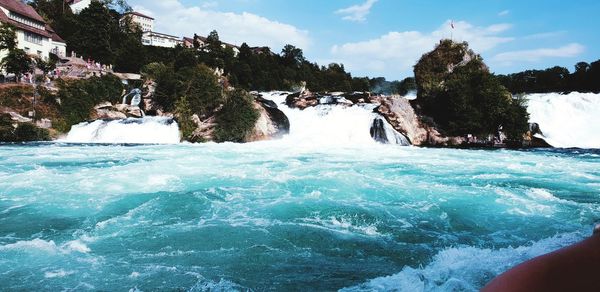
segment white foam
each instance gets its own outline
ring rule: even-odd
[[[62,269],[58,269],[60,270],[53,271],[49,271],[45,272],[44,277],[47,278],[62,278],[66,276],[71,275],[75,273],[74,271],[66,271]]]
[[[89,247],[79,240],[70,241],[58,247],[55,242],[51,240],[47,241],[37,238],[32,240],[26,241],[19,241],[11,244],[7,244],[0,247],[0,251],[15,251],[34,252],[57,253],[67,254],[72,252],[87,253],[91,251]]]
[[[379,115],[373,112],[373,105],[360,106],[358,105],[351,106],[335,105],[320,105],[313,107],[309,107],[303,110],[290,108],[285,104],[287,93],[275,92],[262,93],[263,97],[273,101],[278,104],[279,109],[285,113],[290,122],[290,133],[282,141],[291,145],[303,147],[321,147],[325,146],[342,147],[371,146],[376,144],[370,134],[371,127],[375,118],[380,118]],[[409,145],[408,140],[395,130],[384,120],[384,125],[387,136],[391,144]]]
[[[555,147],[566,148],[574,147],[583,148],[600,148],[600,94],[574,92],[569,94],[550,93],[544,94],[533,94],[525,96],[528,101],[528,111],[530,115],[530,122],[539,124],[544,136],[543,139],[551,145]]]
[[[59,141],[69,143],[106,143],[110,144],[121,143],[152,144],[176,144],[180,142],[179,128],[176,122],[169,118],[161,117],[146,117],[142,118],[131,118],[111,121],[97,120],[90,123],[87,122],[74,125],[66,138]]]
[[[473,247],[448,248],[438,253],[428,265],[422,268],[405,267],[400,273],[390,276],[377,278],[357,286],[343,289],[340,291],[476,291],[482,287],[494,277],[514,266],[527,260],[572,244],[582,239],[582,235],[578,233],[570,233],[538,241],[528,246],[512,247],[497,249],[484,249]]]

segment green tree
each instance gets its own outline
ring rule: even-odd
[[[111,38],[115,30],[119,30],[118,23],[112,16],[111,13],[105,5],[97,1],[92,1],[89,7],[81,11],[77,18],[77,30],[72,37],[69,44],[75,51],[84,57],[93,59],[104,64],[114,64],[115,58],[115,48],[112,47]]]
[[[221,44],[222,46],[222,42],[220,40],[218,32],[216,30],[212,30],[207,37],[207,41],[208,49],[211,51],[218,51],[222,49]]]
[[[286,44],[282,50],[281,54],[284,65],[297,67],[301,65],[305,60],[304,55],[303,57],[303,52],[301,49],[289,44]]]
[[[254,127],[259,117],[259,112],[253,107],[253,98],[246,92],[242,90],[236,90],[229,93],[226,101],[222,109],[217,113],[216,118],[217,125],[215,129],[215,140],[218,142],[245,142],[246,137]]]
[[[1,23],[0,26],[0,51],[5,50],[7,50],[11,51],[15,49],[16,45],[16,34],[14,26],[5,23]]]
[[[181,96],[185,96],[186,97],[192,112],[197,114],[200,116],[209,114],[223,102],[223,96],[222,89],[218,82],[216,77],[211,69],[204,65],[199,65],[195,67],[186,67],[177,72],[178,84],[178,88],[177,93]]]
[[[175,108],[175,112],[176,116],[183,140],[192,142],[196,141],[191,141],[193,137],[192,136],[196,126],[192,118],[193,114],[190,108],[190,105],[188,101],[186,96],[182,96],[176,103]]]
[[[26,53],[26,52],[20,49],[12,49],[7,55],[0,63],[5,70],[9,73],[13,73],[19,78],[24,74],[31,71],[33,66],[33,62],[30,57]]]
[[[50,57],[47,61],[39,57],[35,57],[35,67],[42,71],[44,75],[44,76],[56,68],[56,60],[51,58]]]

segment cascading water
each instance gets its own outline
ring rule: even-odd
[[[410,145],[409,141],[401,134],[394,130],[388,122],[380,115],[373,112],[374,105],[356,105],[348,107],[328,104],[333,98],[321,98],[320,105],[302,110],[288,107],[285,103],[288,92],[273,92],[262,94],[265,99],[273,100],[290,120],[290,133],[284,140],[295,145],[318,146],[344,146],[367,145],[379,142],[389,144]],[[377,139],[372,136],[374,121],[381,121],[382,128],[376,130],[385,133],[386,140]]]
[[[175,144],[180,142],[180,137],[178,125],[172,118],[158,117],[146,117],[142,118],[132,118],[117,120],[98,120],[91,122],[85,122],[73,126],[65,139],[60,142],[75,143],[107,143],[111,144],[116,143],[151,144]]]
[[[530,123],[538,123],[543,134],[543,139],[552,146],[562,148],[600,148],[600,115],[600,94],[574,92],[569,94],[550,93],[544,94],[533,94],[525,96],[528,101],[528,111],[530,115]]]

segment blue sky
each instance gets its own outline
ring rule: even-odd
[[[577,1],[539,0],[470,0],[458,1],[410,0],[310,0],[296,1],[274,0],[129,0],[130,5],[136,10],[156,17],[156,31],[189,37],[195,32],[206,36],[213,28],[218,31],[222,40],[236,44],[246,41],[252,46],[267,45],[277,52],[288,42],[302,48],[307,58],[323,65],[333,62],[343,63],[354,76],[383,76],[389,79],[400,79],[412,75],[412,67],[421,55],[432,49],[439,39],[452,37],[456,40],[467,40],[474,50],[482,55],[492,70],[497,73],[508,73],[531,69],[542,69],[556,65],[564,66],[572,70],[574,64],[579,61],[591,62],[600,59],[600,34],[597,30],[599,26],[600,1],[584,0]],[[450,27],[451,21],[455,24],[455,30]]]

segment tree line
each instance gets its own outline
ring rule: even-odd
[[[591,63],[579,62],[574,66],[575,70],[571,73],[567,68],[557,66],[543,70],[528,70],[517,73],[505,75],[498,75],[500,82],[514,94],[523,93],[538,93],[561,92],[570,92],[574,91],[600,93],[600,60]]]

